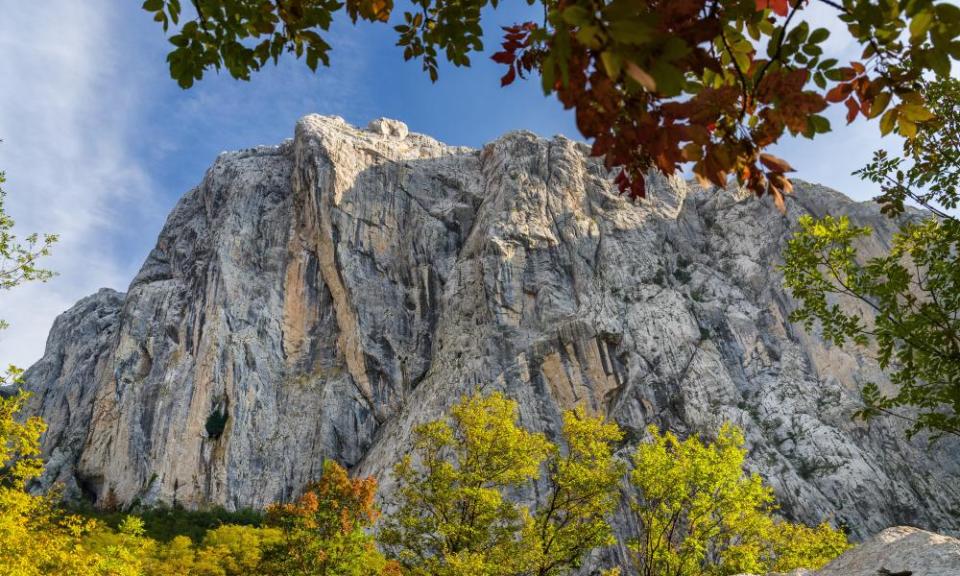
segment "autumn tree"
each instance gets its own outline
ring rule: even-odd
[[[128,550],[115,547],[105,548],[100,552],[86,545],[84,539],[92,535],[100,528],[98,522],[63,512],[52,495],[33,495],[26,491],[26,484],[42,472],[39,438],[46,427],[38,417],[21,418],[20,414],[28,395],[22,391],[14,396],[0,398],[0,506],[0,576],[46,576],[52,574],[68,576],[140,576],[139,562]]]
[[[953,61],[960,56],[960,8],[944,0],[529,0],[543,5],[543,21],[519,23],[505,30],[502,49],[492,57],[507,67],[503,85],[536,72],[546,94],[554,93],[565,107],[575,109],[578,128],[610,168],[621,167],[616,179],[622,191],[644,197],[644,174],[654,166],[669,175],[687,164],[704,184],[725,185],[730,177],[759,195],[770,194],[782,210],[783,196],[793,188],[784,173],[793,170],[787,162],[763,151],[787,133],[811,138],[832,129],[822,112],[831,104],[844,104],[848,123],[859,117],[880,119],[880,133],[895,131],[910,139],[931,116],[919,85],[925,73],[948,78]],[[469,66],[471,54],[484,50],[482,10],[499,6],[498,0],[417,0],[397,18],[392,0],[192,0],[186,15],[180,0],[145,0],[143,6],[170,34],[172,49],[168,56],[171,75],[186,89],[210,70],[226,69],[234,78],[249,79],[252,73],[289,52],[313,69],[330,64],[331,47],[323,35],[342,11],[353,21],[393,22],[404,59],[417,59],[435,82],[441,58],[457,66]],[[858,60],[842,63],[824,49],[830,30],[812,27],[808,14],[811,4],[825,5],[863,53]]]
[[[925,93],[937,120],[921,125],[913,139],[905,141],[901,157],[891,157],[885,150],[876,153],[872,162],[856,173],[880,185],[882,194],[877,198],[887,216],[900,218],[901,225],[888,253],[866,258],[858,249],[859,242],[873,233],[868,227],[854,225],[847,217],[801,218],[800,228],[785,249],[784,282],[800,304],[790,317],[810,331],[816,327],[826,340],[837,345],[856,345],[876,358],[889,375],[892,387],[868,383],[862,388],[863,408],[858,414],[868,417],[883,413],[910,421],[909,435],[926,430],[934,440],[945,434],[960,435],[960,223],[953,213],[960,200],[957,189],[960,166],[960,81],[949,79],[928,84]],[[909,202],[926,210],[905,215]]]
[[[612,457],[611,443],[621,438],[617,427],[578,409],[564,414],[563,447],[551,444],[543,435],[526,430],[518,424],[517,403],[497,393],[486,396],[475,395],[464,399],[452,408],[449,417],[416,428],[413,455],[406,456],[395,468],[398,487],[398,510],[387,519],[379,537],[389,554],[398,560],[408,575],[554,576],[571,572],[591,550],[614,542],[607,518],[618,501],[622,467]],[[515,498],[542,478],[549,488],[541,505],[533,510],[517,502]]]
[[[280,529],[281,541],[266,551],[263,571],[267,574],[287,576],[370,576],[394,573],[394,568],[377,549],[373,537],[366,532],[377,519],[379,513],[375,505],[376,481],[372,478],[351,478],[344,468],[332,460],[327,460],[324,464],[321,480],[307,487],[302,495],[293,503],[272,505],[267,511],[267,524]]]
[[[726,423],[713,443],[705,444],[693,435],[682,442],[671,433],[662,434],[653,426],[647,429],[651,439],[638,445],[630,478],[636,494],[631,504],[640,532],[639,537],[629,544],[638,573],[642,576],[711,576],[791,570],[795,568],[817,569],[850,547],[845,536],[826,524],[813,528],[776,519],[773,493],[757,475],[745,475],[742,468],[746,452],[742,432]]]
[[[30,576],[34,575],[59,574],[80,576],[102,574],[108,564],[121,565],[122,559],[103,557],[85,550],[80,544],[80,538],[94,527],[95,523],[63,512],[51,495],[32,495],[26,489],[28,483],[43,472],[43,463],[40,457],[40,438],[46,426],[39,417],[24,417],[21,413],[30,394],[20,391],[14,394],[0,396],[0,575]],[[20,242],[14,230],[14,221],[4,210],[5,192],[0,188],[0,290],[9,290],[26,282],[48,280],[53,274],[40,267],[38,261],[49,253],[49,248],[56,240],[56,236],[31,234]],[[22,370],[11,365],[4,375],[0,375],[0,385],[18,384]],[[0,319],[0,330],[7,327]],[[0,184],[6,181],[0,172]]]
[[[534,513],[534,531],[530,539],[534,556],[529,570],[520,573],[535,576],[559,576],[579,567],[586,554],[593,550],[614,545],[616,540],[608,520],[620,502],[620,483],[625,473],[625,465],[614,457],[613,449],[623,438],[623,433],[615,423],[605,421],[604,417],[588,415],[581,406],[563,414],[562,446],[553,446],[546,463],[546,475],[549,491],[544,503]]]

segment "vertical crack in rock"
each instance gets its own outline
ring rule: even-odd
[[[326,142],[325,118],[308,117],[298,122],[295,149],[297,164],[292,183],[297,206],[298,225],[295,233],[310,239],[316,252],[322,277],[332,297],[339,333],[338,344],[343,353],[351,378],[379,421],[383,419],[383,411],[377,406],[367,374],[358,329],[358,323],[349,295],[340,275],[336,252],[336,245],[339,231],[334,229],[330,213],[339,203],[344,191],[355,179],[360,167],[346,163],[335,163],[338,159],[337,142]],[[311,132],[311,128],[316,129],[316,136]]]

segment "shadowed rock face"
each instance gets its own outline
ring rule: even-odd
[[[51,460],[43,483],[64,482],[70,495],[91,497],[101,506],[174,501],[184,505],[260,506],[292,496],[330,457],[391,484],[387,471],[406,449],[413,425],[440,416],[451,403],[472,390],[503,390],[519,401],[524,425],[556,435],[562,409],[581,403],[616,419],[636,442],[649,422],[707,436],[728,419],[746,430],[750,466],[774,485],[786,516],[813,522],[833,516],[860,537],[905,522],[940,531],[960,529],[960,446],[945,440],[929,451],[923,438],[907,442],[900,422],[882,419],[866,424],[852,420],[864,381],[885,382],[872,359],[830,346],[785,320],[793,305],[775,268],[786,239],[799,214],[843,214],[878,231],[863,250],[879,254],[895,229],[872,204],[856,204],[833,190],[799,182],[785,218],[764,201],[693,189],[681,180],[650,177],[651,198],[636,205],[617,195],[606,170],[578,143],[513,132],[479,150],[449,147],[384,119],[361,131],[336,118],[307,116],[298,123],[295,138],[278,146],[223,154],[172,212],[153,251],[125,295],[106,290],[83,300],[55,322],[44,358],[26,373],[32,412],[48,419],[43,453]],[[224,427],[206,425],[220,414],[228,415]]]

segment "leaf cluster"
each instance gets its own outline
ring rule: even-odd
[[[801,304],[791,315],[791,320],[802,323],[808,331],[818,324],[823,338],[840,346],[848,342],[874,348],[881,367],[888,370],[893,390],[883,390],[872,382],[863,388],[864,409],[859,414],[868,417],[884,411],[911,420],[910,436],[922,430],[931,432],[933,440],[945,434],[960,434],[960,267],[960,221],[933,218],[906,223],[894,237],[889,254],[865,259],[860,258],[856,242],[871,235],[871,229],[852,225],[847,217],[816,219],[805,215],[800,220],[800,229],[789,242],[785,253],[784,282]],[[852,302],[871,313],[864,315]]]
[[[272,505],[267,512],[266,523],[279,529],[282,535],[281,542],[267,551],[264,565],[260,568],[267,574],[281,574],[289,576],[335,575],[340,576],[374,576],[389,572],[392,568],[377,549],[373,537],[366,533],[380,515],[375,503],[377,482],[372,478],[351,478],[345,469],[334,461],[329,460],[324,463],[323,475],[318,482],[307,486],[303,494],[293,503]]]
[[[45,282],[54,276],[53,272],[39,266],[39,260],[43,257],[48,256],[53,245],[58,239],[57,234],[46,234],[42,235],[35,233],[28,234],[21,242],[14,231],[15,221],[4,209],[4,200],[7,193],[0,188],[0,289],[5,290],[10,289],[25,282],[38,281]],[[0,186],[6,181],[4,172],[0,172]]]
[[[760,196],[770,195],[778,208],[785,210],[784,195],[791,192],[790,164],[763,151],[786,134],[811,138],[832,130],[823,112],[832,103],[846,106],[848,123],[859,117],[878,118],[883,135],[895,130],[909,139],[934,118],[920,85],[925,73],[946,79],[960,52],[960,9],[951,2],[930,0],[814,0],[829,7],[863,53],[859,59],[845,64],[825,50],[829,29],[813,27],[807,16],[810,0],[541,0],[545,19],[505,27],[502,49],[491,57],[508,68],[500,82],[505,85],[536,72],[546,93],[555,93],[565,107],[575,109],[578,128],[611,169],[620,167],[616,183],[633,197],[645,196],[644,175],[653,167],[670,174],[689,164],[703,185],[725,186],[731,179]],[[168,57],[171,75],[187,88],[207,70],[223,68],[241,80],[287,52],[303,57],[310,68],[328,64],[331,47],[323,38],[337,12],[344,9],[353,21],[389,22],[394,6],[389,0],[192,0],[194,15],[169,38],[174,47]],[[420,59],[424,70],[436,82],[442,58],[456,66],[470,65],[470,54],[484,50],[482,11],[499,6],[497,0],[415,0],[395,28],[404,59]],[[143,5],[166,30],[181,23],[181,0],[146,0]]]
[[[884,150],[875,152],[872,162],[855,172],[863,179],[880,185],[881,194],[876,200],[888,216],[895,217],[904,213],[906,203],[911,201],[943,219],[953,218],[948,212],[958,207],[958,185],[960,181],[960,81],[951,78],[925,83],[923,90],[929,112],[923,113],[912,107],[887,122],[926,118],[915,129],[915,138],[904,140],[902,153],[899,157],[891,156]]]

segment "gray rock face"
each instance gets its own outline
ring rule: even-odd
[[[787,573],[771,573],[767,576],[954,576],[960,574],[960,540],[945,535],[933,533],[908,526],[896,526],[884,530],[863,543],[847,551],[819,570],[797,569]],[[736,576],[755,576],[747,573]]]
[[[960,574],[960,540],[947,536],[904,526],[898,526],[884,530],[866,542],[848,551],[814,574],[816,576],[862,576],[893,575],[898,574],[914,576],[948,576]]]
[[[785,218],[765,202],[695,189],[679,179],[650,177],[651,198],[637,205],[616,194],[609,174],[580,144],[561,138],[546,141],[524,131],[509,134],[479,150],[448,147],[384,118],[359,131],[337,118],[307,116],[298,123],[293,141],[220,156],[203,179],[175,208],[147,261],[125,295],[103,291],[82,301],[56,321],[43,359],[26,373],[33,411],[49,421],[43,452],[51,461],[44,482],[61,481],[104,506],[168,501],[194,507],[215,503],[234,509],[286,499],[319,474],[324,458],[336,458],[359,473],[379,475],[390,490],[389,469],[406,449],[413,425],[439,416],[462,395],[475,390],[503,390],[520,402],[523,424],[555,435],[563,409],[581,403],[614,417],[637,441],[648,423],[709,435],[728,419],[747,433],[750,465],[774,486],[786,516],[811,522],[831,517],[862,537],[903,522],[941,531],[960,529],[960,445],[945,440],[929,450],[924,439],[905,441],[902,424],[894,420],[852,421],[864,381],[885,382],[874,361],[856,351],[833,348],[786,321],[792,306],[775,265],[799,214],[845,214],[878,232],[863,248],[869,253],[884,249],[894,228],[872,204],[856,204],[835,191],[799,182]]]

